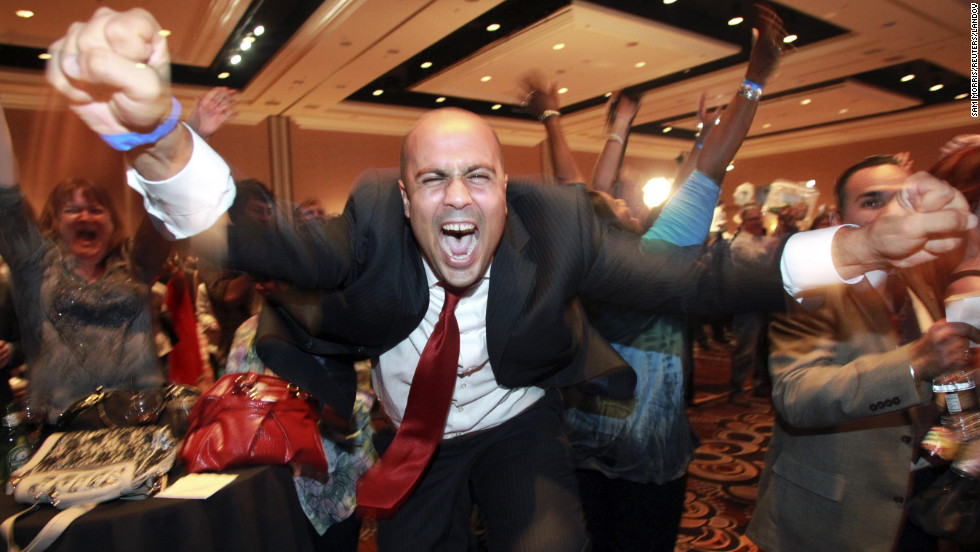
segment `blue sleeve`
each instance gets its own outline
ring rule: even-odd
[[[720,187],[709,178],[698,171],[693,171],[666,205],[655,223],[643,236],[643,241],[659,240],[682,246],[702,244],[707,236],[720,193]]]

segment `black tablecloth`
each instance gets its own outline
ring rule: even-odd
[[[232,551],[240,552],[295,551],[313,551],[310,524],[300,507],[289,468],[278,466],[261,466],[228,471],[239,475],[232,483],[205,500],[171,499],[153,497],[142,500],[115,500],[102,504],[75,520],[48,550],[55,552],[89,552],[94,550],[155,552]],[[15,524],[14,537],[18,545],[26,546],[58,511],[55,507],[45,506],[39,510],[19,518]],[[28,507],[14,501],[12,496],[0,494],[0,521]]]

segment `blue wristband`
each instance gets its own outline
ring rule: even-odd
[[[142,145],[154,143],[171,132],[176,126],[181,113],[181,103],[174,97],[172,97],[172,109],[168,118],[150,133],[143,134],[134,132],[117,134],[99,135],[112,148],[119,151],[128,151],[134,148]]]
[[[759,94],[762,94],[763,86],[748,79],[744,79],[742,83],[743,85],[748,87],[755,91]]]

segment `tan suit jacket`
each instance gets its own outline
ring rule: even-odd
[[[799,311],[777,316],[770,328],[771,347],[770,368],[777,417],[760,485],[757,509],[746,535],[766,552],[845,551],[891,551],[898,537],[909,496],[911,464],[917,452],[917,428],[931,422],[922,406],[931,403],[931,388],[915,383],[910,373],[908,345],[899,346],[899,339],[883,297],[865,280],[858,284],[830,289],[823,304],[812,312]],[[934,320],[943,317],[936,290],[924,282],[937,280],[918,273],[910,286]]]

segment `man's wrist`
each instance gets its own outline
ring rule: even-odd
[[[872,254],[871,249],[867,243],[867,230],[851,225],[844,225],[835,233],[832,243],[832,256],[835,268],[842,279],[846,281],[860,276],[872,270],[885,268],[885,264],[877,261],[877,256]]]

